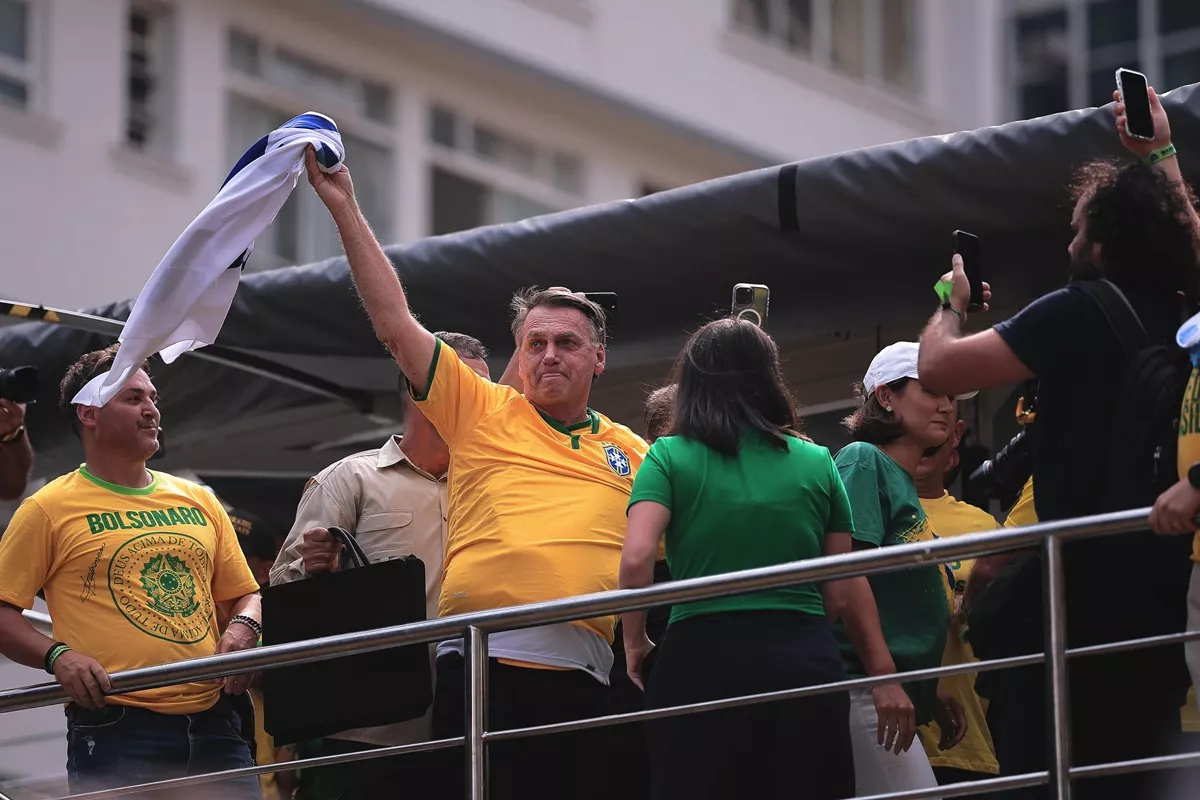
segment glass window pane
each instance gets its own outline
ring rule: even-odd
[[[387,87],[365,80],[362,85],[364,113],[367,118],[383,123],[391,123],[391,92]]]
[[[537,172],[537,152],[535,147],[531,144],[499,132],[485,125],[476,123],[474,130],[474,149],[477,155],[524,175],[535,176]]]
[[[1200,81],[1200,50],[1195,50],[1163,58],[1163,91]]]
[[[769,0],[736,0],[734,4],[734,23],[739,27],[765,36],[769,31]]]
[[[475,228],[485,223],[485,208],[489,189],[487,185],[434,165],[431,169],[431,235],[440,235]]]
[[[0,75],[0,102],[18,108],[26,108],[28,105],[28,88],[26,84]]]
[[[255,77],[261,74],[261,56],[258,38],[236,30],[231,30],[229,34],[228,47],[229,64],[233,69]]]
[[[341,135],[347,156],[347,165],[353,172],[355,193],[364,214],[378,238],[385,243],[390,239],[392,218],[391,189],[393,182],[391,150],[342,131]],[[330,238],[327,251],[313,255],[315,259],[325,258],[342,252],[328,211],[322,207],[317,210],[321,219],[329,223]]]
[[[15,59],[22,61],[28,59],[28,9],[25,0],[0,0],[0,52]]]
[[[912,0],[890,0],[882,4],[882,77],[889,84],[913,92],[917,89],[914,12]]]
[[[1061,80],[1027,84],[1022,86],[1019,91],[1020,117],[1030,119],[1057,113],[1069,110],[1068,88],[1065,72]]]
[[[1088,7],[1088,33],[1089,47],[1096,48],[1110,45],[1137,41],[1139,28],[1138,0],[1104,0],[1100,2],[1093,2]]]
[[[1089,90],[1088,101],[1090,105],[1101,106],[1113,102],[1113,93],[1116,89],[1115,75],[1117,66],[1093,69],[1089,75]],[[1135,71],[1140,71],[1140,65],[1135,59],[1120,65]]]
[[[454,112],[439,106],[434,106],[430,113],[430,129],[429,136],[433,142],[453,149],[457,147],[457,118]]]
[[[1065,9],[1017,18],[1015,27],[1018,81],[1018,110],[1021,118],[1031,118],[1064,111],[1069,109],[1067,18]]]
[[[583,166],[581,161],[578,157],[563,153],[554,153],[552,158],[553,180],[554,185],[562,191],[574,194],[581,194],[583,189]]]
[[[864,0],[832,0],[832,60],[834,68],[852,77],[861,78],[865,76],[864,29],[865,18]]]
[[[786,41],[790,50],[808,53],[812,51],[812,0],[788,0],[787,7],[787,18]]]
[[[316,93],[344,96],[346,91],[346,76],[342,72],[317,63],[305,57],[279,49],[273,62],[272,78],[284,85],[304,91],[309,95]]]
[[[555,210],[538,202],[514,193],[501,190],[491,189],[487,213],[487,224],[494,224],[519,221],[544,214],[550,213]]]
[[[1159,0],[1159,32],[1163,34],[1200,27],[1200,3],[1195,0]]]

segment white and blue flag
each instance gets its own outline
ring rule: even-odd
[[[337,125],[328,117],[313,111],[297,116],[255,143],[233,167],[215,198],[181,234],[157,266],[135,302],[120,338],[121,345],[110,370],[95,377],[73,397],[72,403],[101,407],[114,397],[144,360],[157,352],[169,364],[184,353],[213,343],[225,321],[239,282],[241,271],[252,251],[255,238],[272,222],[296,186],[304,167],[305,150],[310,143],[316,151],[318,164],[324,172],[337,172],[343,163],[344,151]]]

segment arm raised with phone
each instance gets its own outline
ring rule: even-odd
[[[362,300],[377,336],[391,353],[418,395],[427,391],[430,369],[436,345],[436,338],[419,323],[410,310],[404,291],[397,274],[371,229],[356,199],[350,174],[344,164],[338,172],[324,173],[318,167],[311,146],[305,153],[305,163],[310,183],[331,214],[346,253],[355,287]]]

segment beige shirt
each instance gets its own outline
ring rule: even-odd
[[[414,555],[425,564],[427,617],[436,618],[446,543],[447,485],[444,476],[438,479],[414,466],[402,452],[399,437],[392,437],[382,448],[351,455],[331,465],[309,481],[300,502],[294,524],[270,573],[271,586],[306,578],[303,561],[298,548],[305,531],[315,527],[338,526],[352,532],[371,563]],[[431,735],[431,716],[428,711],[423,718],[387,726],[342,732],[334,737],[380,745],[404,744],[428,740]]]

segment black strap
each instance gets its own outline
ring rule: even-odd
[[[1138,315],[1122,291],[1113,282],[1103,280],[1081,281],[1077,285],[1097,303],[1120,342],[1128,359],[1132,359],[1137,353],[1151,345],[1151,341]]]
[[[345,545],[353,566],[360,567],[368,566],[370,562],[364,551],[350,532],[342,528],[334,526],[328,529],[331,534],[336,537],[341,539]]]

